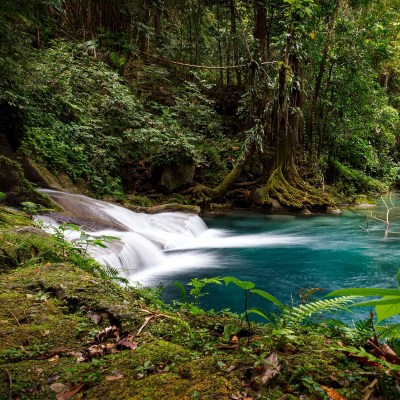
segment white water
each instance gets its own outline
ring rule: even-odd
[[[120,239],[107,244],[107,249],[91,248],[92,255],[99,263],[113,267],[121,271],[121,275],[132,282],[153,283],[167,275],[176,273],[181,270],[185,271],[216,266],[223,268],[224,264],[232,265],[236,260],[223,260],[216,256],[212,249],[223,248],[241,248],[280,245],[294,245],[305,244],[309,239],[297,236],[261,234],[254,234],[235,236],[226,230],[208,229],[200,217],[191,214],[170,212],[151,215],[142,213],[136,213],[116,205],[88,198],[84,196],[48,190],[42,190],[47,194],[62,204],[68,215],[73,218],[75,212],[77,218],[85,224],[86,217],[89,225],[94,222],[103,226],[112,225],[114,229],[105,229],[88,232],[93,236],[113,236]],[[66,235],[69,241],[76,239],[78,233],[70,230]],[[39,215],[38,219],[42,219],[53,225],[58,225],[53,219]],[[121,229],[117,230],[116,225]]]

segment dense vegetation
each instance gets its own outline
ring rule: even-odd
[[[291,208],[322,208],[335,203],[325,190],[346,201],[361,192],[377,193],[397,184],[398,176],[398,5],[397,1],[239,1],[193,1],[77,0],[66,2],[60,0],[6,1],[0,5],[0,70],[2,78],[0,89],[2,152],[13,158],[26,158],[46,167],[57,176],[66,173],[73,182],[97,195],[106,194],[168,192],[186,189],[186,194],[203,203],[227,198],[239,205],[270,205],[272,198]],[[184,178],[171,177],[174,165],[180,165]]]
[[[399,122],[400,118],[398,34],[400,7],[399,0],[206,0],[1,0],[0,11],[0,203],[21,204],[32,213],[55,204],[35,192],[32,184],[88,192],[95,196],[110,196],[136,208],[166,202],[194,203],[206,208],[215,203],[269,207],[278,203],[294,210],[324,210],[342,201],[353,201],[358,194],[376,194],[400,184]],[[54,237],[45,234],[24,215],[0,206],[0,339],[0,398],[44,399],[57,397],[160,399],[164,398],[269,399],[393,399],[398,397],[400,355],[397,326],[375,326],[372,318],[349,328],[336,321],[319,324],[315,314],[345,308],[354,298],[312,301],[311,293],[304,294],[297,307],[284,305],[252,284],[229,277],[190,281],[189,288],[181,287],[182,301],[168,306],[159,299],[157,289],[122,287],[110,282],[116,271],[103,269],[80,248],[64,241],[61,228]],[[195,303],[212,284],[234,284],[246,302],[244,315],[204,313]],[[377,307],[379,318],[398,314],[399,290],[355,289],[340,293],[382,297],[365,303]],[[246,306],[251,293],[277,305],[277,313],[273,315]],[[249,322],[249,312],[267,320],[262,326]],[[101,240],[83,236],[83,242]]]
[[[84,246],[64,241],[62,226],[52,236],[34,226],[26,214],[0,207],[0,339],[0,397],[6,399],[65,399],[74,398],[97,399],[241,399],[298,399],[351,400],[368,399],[393,400],[398,398],[399,358],[398,324],[375,326],[370,318],[351,327],[330,318],[336,310],[344,310],[356,300],[353,296],[314,300],[312,290],[302,292],[300,298],[291,305],[284,305],[276,298],[256,288],[254,284],[230,277],[201,279],[193,278],[187,287],[181,285],[182,299],[169,306],[160,300],[160,289],[118,285],[111,281],[115,272],[103,268],[88,257]],[[242,317],[228,312],[205,312],[197,306],[198,298],[212,292],[215,284],[234,284],[247,310]],[[248,301],[252,294],[276,305],[276,313],[267,313],[251,307]],[[254,312],[267,319],[264,324],[255,324],[246,317]],[[360,294],[398,295],[399,291],[376,289],[377,293],[364,291]],[[82,235],[81,244],[92,242],[93,237]]]

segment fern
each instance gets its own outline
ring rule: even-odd
[[[376,326],[376,330],[379,337],[379,338],[388,340],[391,339],[398,339],[400,336],[400,323],[395,323],[397,324],[390,324],[382,326]]]
[[[288,311],[289,315],[287,315],[288,321],[287,326],[294,327],[302,323],[307,319],[317,314],[321,314],[325,312],[350,311],[348,307],[357,297],[355,296],[342,296],[336,298],[319,300],[304,304],[302,304],[298,307],[293,307]]]
[[[342,335],[343,334],[347,342],[351,343],[351,345],[359,347],[365,344],[369,338],[373,336],[374,332],[372,322],[370,318],[365,320],[359,321],[354,323],[354,327],[350,327],[346,325],[339,327],[338,328]]]

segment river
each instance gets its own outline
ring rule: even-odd
[[[118,268],[130,282],[155,287],[161,283],[166,287],[163,295],[165,300],[179,299],[179,291],[173,283],[178,281],[185,285],[193,278],[206,278],[220,276],[233,276],[239,279],[255,283],[257,288],[269,292],[286,304],[297,305],[299,301],[298,293],[301,289],[318,288],[316,295],[321,296],[334,289],[348,287],[376,287],[395,288],[397,284],[396,274],[399,268],[400,252],[400,227],[400,216],[394,217],[389,235],[385,235],[385,224],[370,217],[371,211],[344,209],[340,215],[271,214],[266,212],[242,211],[233,211],[223,215],[205,217],[203,222],[199,217],[180,213],[164,213],[155,215],[137,214],[117,206],[82,196],[51,191],[45,191],[61,204],[72,218],[79,210],[79,219],[86,218],[95,226],[93,235],[111,235],[122,239],[93,254],[99,262]],[[209,285],[205,289],[209,294],[200,298],[199,304],[202,308],[219,310],[227,308],[240,313],[243,308],[243,294],[235,286]],[[385,219],[386,209],[381,201],[378,207],[372,210],[373,215]],[[266,301],[252,296],[252,306],[270,309]],[[368,316],[368,310],[357,310],[350,318],[358,319]]]

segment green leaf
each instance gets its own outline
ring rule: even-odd
[[[76,225],[71,223],[67,223],[66,226],[71,229],[79,232],[82,230]]]
[[[252,289],[251,292],[260,296],[270,301],[283,310],[284,306],[277,298],[265,291],[257,289]]]
[[[229,277],[225,277],[221,278],[225,281],[226,286],[227,285],[230,283],[232,283],[240,288],[244,290],[250,290],[254,288],[255,286],[254,282],[242,281],[234,277],[231,277],[227,276]]]
[[[400,297],[395,303],[384,305],[377,305],[376,308],[377,321],[378,323],[387,318],[400,314]]]
[[[398,286],[400,290],[400,268],[397,274]]]
[[[351,295],[360,296],[400,296],[400,289],[393,289],[371,288],[344,288],[346,289],[341,289],[333,291],[326,295],[325,297],[342,296],[347,296]]]
[[[268,314],[266,313],[262,310],[258,308],[251,308],[247,310],[247,312],[248,314],[253,313],[251,314],[256,314],[264,318],[265,319],[269,320]]]
[[[175,281],[173,284],[179,289],[180,293],[183,303],[187,303],[187,295],[185,286],[180,282],[179,281]]]

